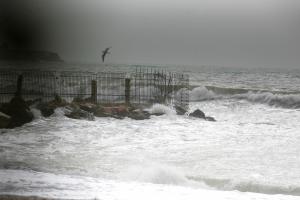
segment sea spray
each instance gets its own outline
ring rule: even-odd
[[[150,113],[155,115],[156,114],[163,114],[172,115],[176,115],[176,112],[172,107],[161,104],[155,104],[149,109],[148,110]]]
[[[210,187],[203,182],[195,181],[187,178],[183,171],[177,167],[166,164],[163,164],[159,162],[152,161],[149,159],[143,159],[138,162],[133,162],[131,166],[130,166],[124,171],[120,175],[121,179],[125,181],[132,181],[152,183],[156,184],[173,185],[187,186],[189,187],[210,189]]]

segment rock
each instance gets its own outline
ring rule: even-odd
[[[137,120],[141,120],[150,119],[150,113],[146,111],[143,111],[139,109],[137,109],[132,111],[131,111],[128,116],[129,118]]]
[[[46,117],[50,117],[53,113],[54,115],[54,111],[56,106],[52,106],[48,103],[39,103],[41,104],[37,104],[36,108],[40,110],[41,112],[42,116]]]
[[[151,115],[157,116],[161,116],[165,114],[166,113],[151,113]]]
[[[196,110],[189,114],[189,116],[199,118],[205,119],[205,115],[204,112],[203,113],[200,109],[196,109]]]
[[[104,107],[97,105],[92,112],[93,112],[96,117],[112,117],[118,119],[123,119],[125,117],[129,115],[128,107],[127,107],[123,105],[112,107]]]
[[[54,100],[51,101],[46,103],[44,102],[40,102],[40,103],[36,105],[36,108],[40,110],[43,117],[49,117],[53,114],[54,114],[55,109],[59,107],[64,107],[70,104],[67,103],[67,102],[57,95],[56,95]]]
[[[206,116],[208,117],[205,117],[206,122],[207,121],[211,121],[215,122],[216,120],[212,117]]]
[[[7,128],[11,120],[11,117],[1,112],[0,113],[0,129],[5,128]]]
[[[68,102],[67,102],[59,96],[57,95],[55,95],[55,99],[51,101],[48,103],[50,107],[54,108],[54,109],[59,107],[63,107],[68,105]]]
[[[56,110],[50,107],[45,107],[40,110],[42,115],[42,116],[46,117],[50,117],[53,113],[54,115],[54,110]]]
[[[8,126],[8,128],[12,128],[16,127],[21,126],[26,123],[28,123],[32,121],[34,117],[26,103],[22,98],[21,96],[17,96],[13,97],[9,103],[10,104],[6,104],[6,107],[1,109],[4,111],[5,109],[5,112],[4,113],[10,116],[11,116],[11,120]]]
[[[187,113],[187,111],[183,108],[181,106],[175,105],[174,107],[176,111],[176,114],[179,115],[183,115]]]
[[[93,114],[83,110],[76,108],[71,110],[70,111],[70,112],[65,114],[65,116],[66,116],[73,119],[85,119],[91,121],[95,120],[95,119]],[[69,109],[68,107],[67,109]]]
[[[80,108],[81,109],[88,112],[92,113],[96,110],[97,106],[95,104],[87,102],[83,102],[85,103],[80,103],[78,104]]]
[[[110,115],[104,112],[104,108],[102,106],[98,105],[93,109],[92,114],[93,112],[94,116],[99,117],[110,117]]]
[[[124,117],[128,115],[129,113],[128,108],[126,106],[120,105],[122,106],[110,107],[103,107],[104,111],[104,113],[115,115],[121,116]]]

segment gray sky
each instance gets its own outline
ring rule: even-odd
[[[300,0],[294,0],[62,0],[56,1],[32,0],[28,7],[35,15],[29,19],[38,19],[45,34],[40,46],[59,52],[65,60],[96,62],[100,62],[100,53],[105,47],[112,46],[112,54],[108,56],[107,62],[114,63],[138,63],[190,65],[211,65],[245,67],[287,67],[300,68]],[[20,7],[14,4],[15,8]]]

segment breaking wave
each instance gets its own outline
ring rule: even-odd
[[[190,101],[205,101],[209,100],[228,99],[237,99],[246,100],[250,102],[257,103],[261,103],[266,104],[272,106],[286,108],[300,108],[300,92],[292,92],[288,93],[288,92],[260,90],[242,89],[228,88],[224,88],[209,86],[203,87],[197,87],[190,91]]]
[[[155,104],[149,109],[147,110],[152,114],[160,114],[175,115],[176,113],[176,111],[169,106],[168,106],[161,104]]]
[[[295,185],[281,186],[269,185],[260,183],[253,181],[249,181],[239,182],[228,179],[218,179],[199,177],[186,177],[190,180],[197,181],[205,184],[210,187],[220,190],[230,191],[235,190],[242,192],[250,192],[268,194],[284,194],[289,195],[300,196],[300,187]]]
[[[178,168],[172,166],[151,161],[147,160],[143,160],[143,163],[133,165],[127,168],[123,173],[119,174],[121,180],[128,181],[144,182],[156,184],[171,185],[185,186],[193,188],[212,189],[227,191],[231,191],[236,190],[242,192],[249,192],[267,194],[282,194],[287,195],[300,196],[300,185],[274,185],[266,183],[263,183],[256,179],[250,180],[234,180],[230,179],[210,178],[202,176],[192,176],[186,175],[185,171]]]

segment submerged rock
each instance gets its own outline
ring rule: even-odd
[[[216,121],[215,118],[207,116],[208,117],[205,117],[206,122],[207,121],[211,121],[215,122]]]
[[[199,118],[205,119],[205,113],[199,109],[196,109],[196,110],[189,114],[189,116]]]
[[[11,117],[1,112],[0,113],[0,129],[5,128],[7,128],[11,120]]]
[[[176,114],[179,115],[183,115],[187,113],[187,111],[183,108],[180,106],[177,105],[175,106],[174,107],[176,111]]]
[[[50,106],[49,103],[42,103],[44,102],[40,103],[35,107],[40,110],[43,117],[50,117],[53,113],[54,115],[55,106]]]
[[[199,109],[196,109],[196,110],[189,114],[189,116],[198,118],[205,119],[207,121],[211,121],[215,122],[216,121],[215,118],[209,116],[205,116],[205,113]]]
[[[157,116],[161,116],[165,114],[166,113],[160,112],[162,113],[151,113],[151,115]]]

